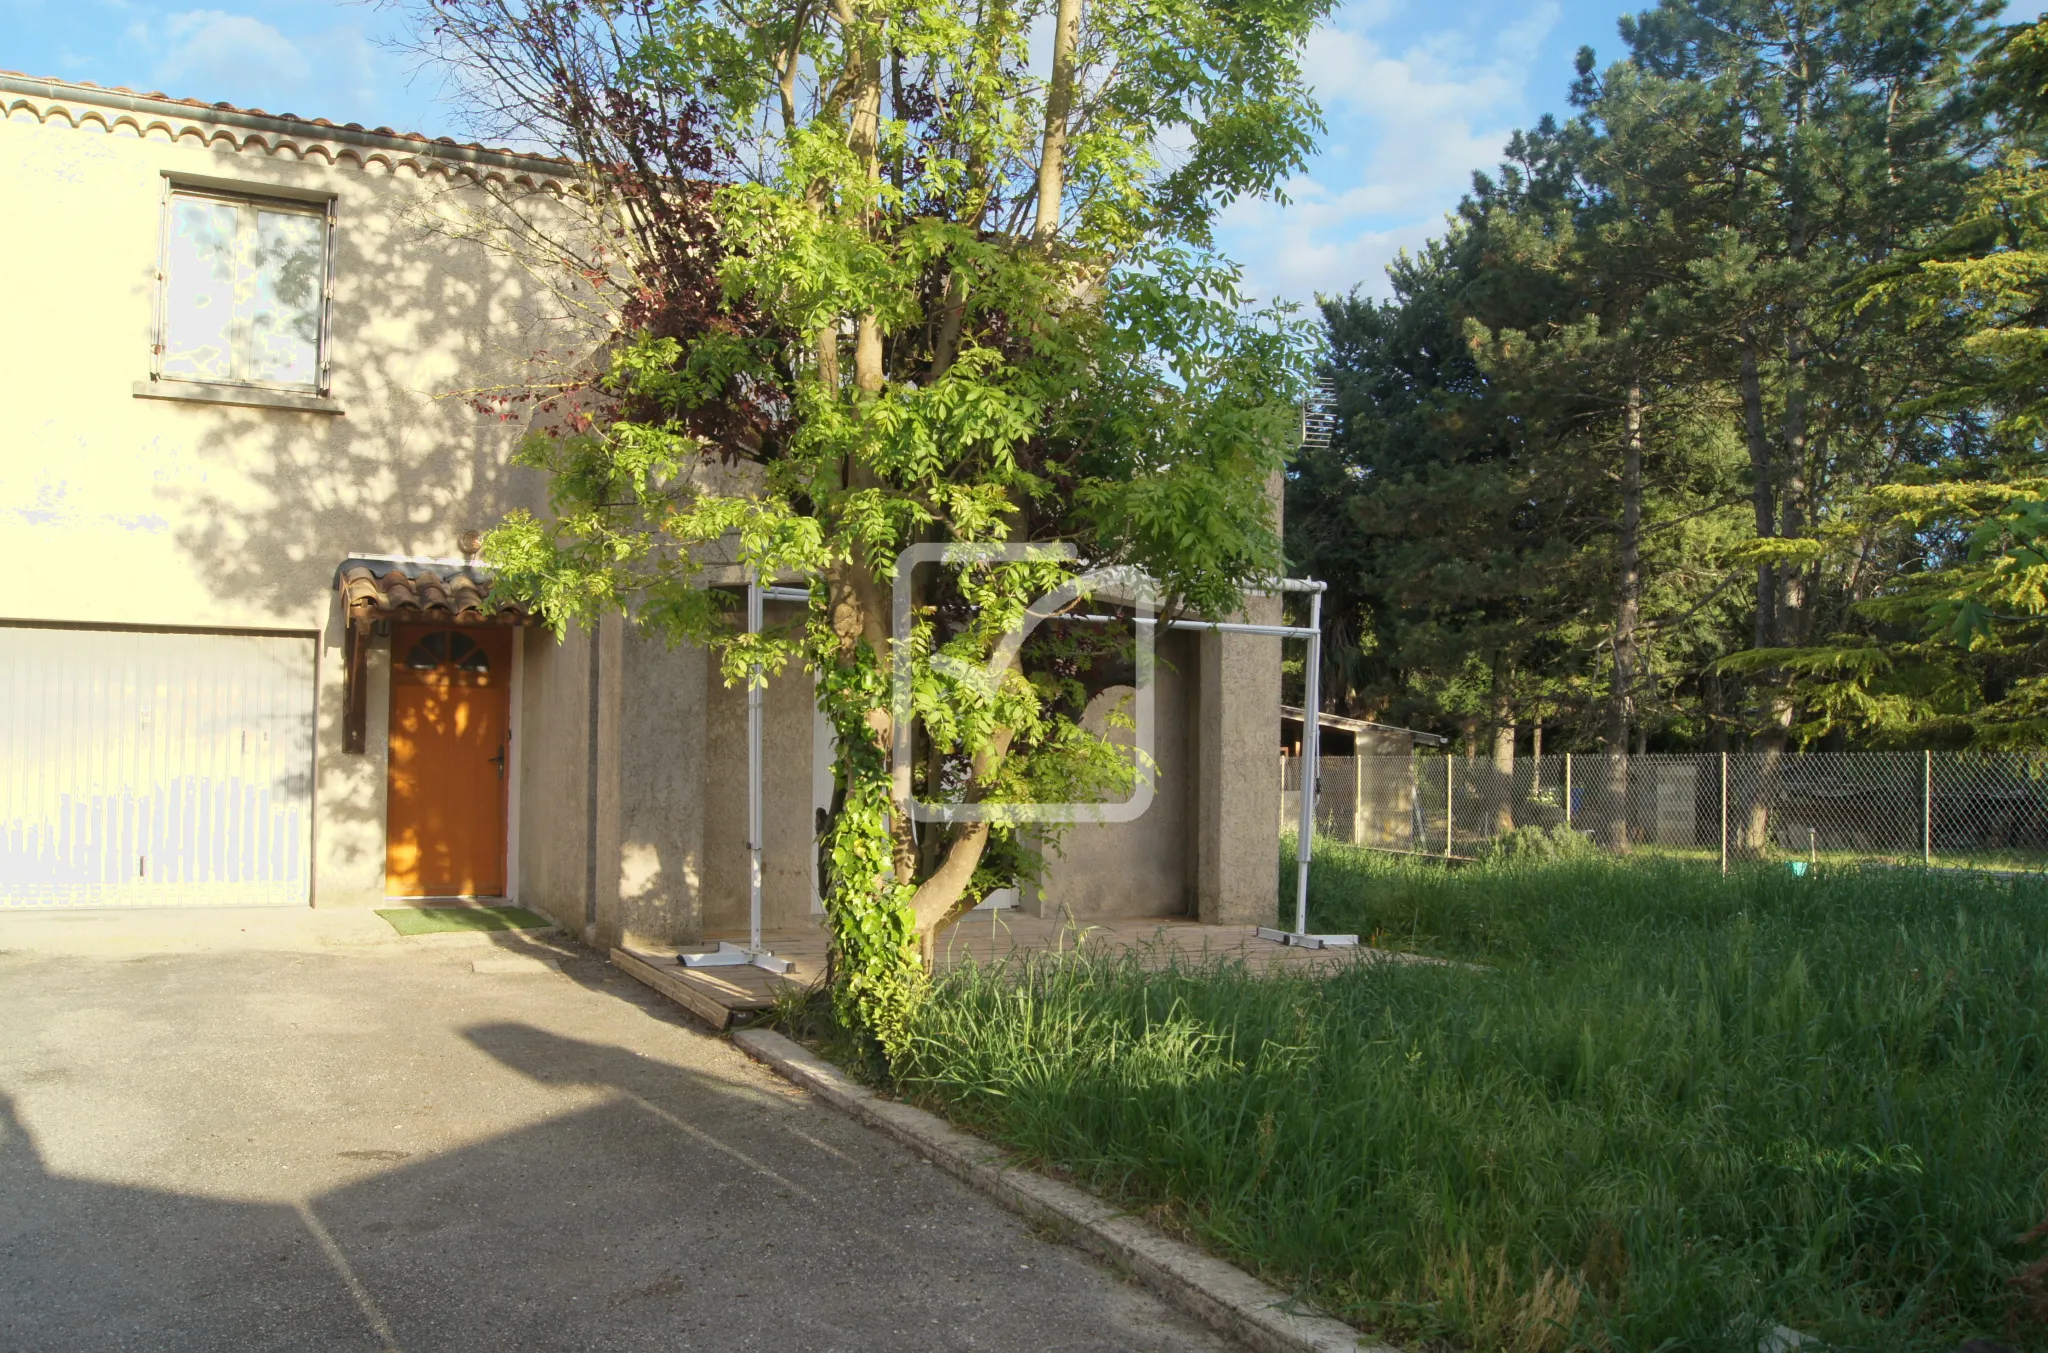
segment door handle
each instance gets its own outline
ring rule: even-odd
[[[502,781],[505,777],[506,754],[505,747],[502,743],[497,753],[488,760],[496,766],[497,776]]]

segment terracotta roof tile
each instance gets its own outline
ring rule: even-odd
[[[533,624],[537,618],[532,608],[516,600],[491,598],[494,583],[488,571],[476,566],[449,567],[403,561],[353,558],[342,562],[335,581],[346,613],[351,620],[392,620],[406,623]]]
[[[90,82],[37,76],[0,68],[0,74],[71,87],[86,91],[117,94],[169,103],[204,111],[217,110],[297,124],[308,127],[338,129],[387,137],[426,146],[446,146],[458,149],[566,165],[574,163],[566,158],[500,147],[492,147],[473,142],[460,142],[448,137],[431,138],[416,132],[399,132],[387,127],[366,128],[360,123],[337,123],[325,118],[307,118],[291,113],[271,113],[255,108],[244,108],[222,101],[210,102],[170,96],[160,91],[145,91],[123,86],[102,86]]]

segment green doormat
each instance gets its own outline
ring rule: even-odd
[[[497,931],[544,928],[554,924],[546,918],[523,908],[507,906],[483,908],[459,907],[378,909],[376,914],[388,922],[399,934],[408,936],[435,933],[473,931]]]

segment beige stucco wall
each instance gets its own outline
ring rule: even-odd
[[[744,699],[720,686],[711,654],[690,645],[671,650],[612,615],[592,633],[574,625],[560,643],[545,629],[529,630],[524,639],[521,804],[516,842],[522,901],[596,946],[647,949],[694,943],[708,931],[742,929],[746,916]],[[808,766],[787,766],[793,729],[808,716],[809,683],[803,679],[780,682],[767,738],[771,813],[771,863],[770,902],[784,904],[776,857],[790,855],[787,839],[797,822],[776,823],[786,780],[808,774]],[[778,910],[770,924],[795,924]],[[589,736],[595,708],[597,737]]]
[[[748,920],[746,693],[724,683],[717,659],[696,647],[668,650],[612,617],[598,642],[596,757],[587,738],[591,643],[579,630],[560,646],[539,630],[527,635],[524,686],[528,732],[522,755],[521,886],[526,900],[596,943],[650,949],[745,934]],[[1267,638],[1169,633],[1159,643],[1154,751],[1159,773],[1152,805],[1134,822],[1068,827],[1028,908],[1082,920],[1191,914],[1221,924],[1271,923],[1276,902],[1278,785],[1272,773],[1279,689],[1279,643]],[[793,668],[770,680],[764,695],[763,924],[771,932],[812,925],[814,683],[808,674]],[[1279,620],[1278,602],[1257,601],[1248,614],[1268,624]],[[591,814],[590,766],[596,770],[596,813]]]
[[[315,786],[315,906],[380,906],[385,893],[385,821],[391,663],[389,638],[374,639],[365,658],[366,700],[365,744],[369,755],[341,755],[338,747],[345,691],[338,677],[341,635],[337,618],[322,638],[318,700],[317,776]]]
[[[0,404],[0,549],[10,561],[10,585],[0,618],[295,631],[320,635],[319,748],[315,834],[316,906],[368,902],[382,896],[386,652],[373,654],[368,756],[341,754],[341,626],[332,591],[334,566],[350,552],[451,556],[461,531],[489,527],[510,507],[540,503],[539,481],[507,463],[517,430],[448,396],[518,375],[522,353],[562,334],[549,326],[550,301],[515,263],[427,226],[483,194],[419,156],[321,144],[316,133],[266,135],[208,124],[201,115],[154,116],[0,93],[0,297],[0,369],[8,372],[9,398]],[[136,399],[130,387],[149,376],[165,172],[337,193],[331,359],[339,415]]]
[[[1132,823],[1071,825],[1061,835],[1058,850],[1047,855],[1042,886],[1031,906],[1040,916],[1093,920],[1188,914],[1210,924],[1272,924],[1277,900],[1278,846],[1274,825],[1280,795],[1274,767],[1280,686],[1280,640],[1268,637],[1177,632],[1162,636],[1158,651],[1156,757],[1159,769],[1154,803]],[[1254,598],[1242,618],[1261,625],[1281,623],[1281,606],[1276,598]]]
[[[1157,766],[1153,802],[1143,814],[1129,823],[1085,823],[1068,826],[1056,838],[1056,847],[1045,851],[1041,885],[1027,906],[1041,916],[1093,919],[1179,915],[1192,911],[1194,859],[1191,804],[1199,797],[1189,747],[1196,731],[1189,714],[1197,677],[1195,637],[1183,631],[1162,633],[1155,651],[1153,756]],[[1135,736],[1135,729],[1101,728],[1093,718],[1084,721],[1095,731],[1125,742]]]

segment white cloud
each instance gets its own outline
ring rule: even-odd
[[[262,18],[214,9],[198,9],[130,22],[124,36],[147,57],[151,85],[174,96],[226,102],[271,112],[346,121],[375,121],[382,103],[377,77],[384,62],[359,29],[346,25],[290,35]]]
[[[1306,173],[1287,185],[1288,204],[1239,203],[1224,214],[1219,233],[1225,248],[1244,265],[1248,289],[1259,296],[1308,301],[1314,295],[1344,293],[1355,285],[1384,294],[1384,267],[1402,247],[1412,249],[1443,229],[1443,216],[1469,184],[1472,171],[1493,166],[1513,128],[1530,120],[1525,100],[1532,57],[1559,20],[1556,0],[1546,0],[1493,33],[1475,33],[1470,18],[1455,26],[1417,29],[1392,0],[1355,0],[1337,10],[1310,42],[1304,65],[1330,123],[1325,145]],[[1407,40],[1396,43],[1380,34],[1398,16],[1409,20]]]
[[[1533,7],[1521,20],[1502,29],[1496,41],[1496,50],[1508,59],[1524,60],[1539,47],[1557,25],[1562,10],[1556,0],[1546,0]]]
[[[312,73],[311,64],[295,44],[273,25],[251,17],[214,10],[196,10],[167,15],[155,37],[161,53],[156,65],[157,78],[165,84],[208,90],[237,86],[267,85],[280,90],[303,86]]]
[[[1442,213],[1426,214],[1379,228],[1346,211],[1338,200],[1316,201],[1303,197],[1285,206],[1271,203],[1241,204],[1231,209],[1225,229],[1234,239],[1260,241],[1257,251],[1240,248],[1230,251],[1245,268],[1247,290],[1258,297],[1308,302],[1318,295],[1340,295],[1359,285],[1368,293],[1384,292],[1384,268],[1402,249],[1413,251],[1445,228]]]

